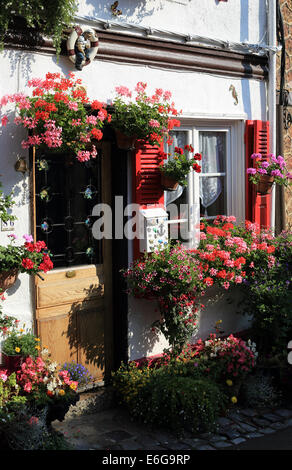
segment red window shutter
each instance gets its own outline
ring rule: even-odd
[[[157,205],[164,205],[164,193],[161,184],[160,168],[161,158],[158,153],[160,149],[159,147],[144,143],[139,145],[136,151],[134,174],[134,201],[143,207]]]
[[[245,139],[246,149],[246,168],[254,166],[254,161],[249,157],[254,153],[258,153],[262,154],[263,159],[266,159],[269,152],[269,122],[257,120],[251,121],[249,119],[246,123]],[[271,220],[270,219],[271,195],[260,195],[256,193],[255,186],[248,181],[248,175],[246,175],[246,219],[258,224],[261,228],[266,228],[270,227]]]
[[[161,185],[161,174],[159,169],[161,161],[161,157],[158,153],[160,149],[163,149],[163,143],[161,147],[155,146],[145,143],[139,142],[137,145],[134,161],[133,176],[133,202],[139,204],[141,208],[152,207],[164,207],[164,192]],[[139,247],[139,239],[134,239],[134,257],[136,258],[140,256]]]

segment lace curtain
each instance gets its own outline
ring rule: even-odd
[[[202,155],[202,161],[200,162],[202,169],[202,174],[225,173],[225,135],[223,132],[203,131],[199,131],[199,150]],[[200,181],[199,192],[201,204],[203,206],[204,212],[203,216],[208,216],[208,208],[217,201],[223,190],[222,180],[220,176],[200,176]],[[174,148],[178,146],[184,148],[187,142],[187,132],[181,131],[172,132],[173,144],[168,148],[171,155],[169,158],[173,158]],[[165,200],[166,206],[178,200],[186,189],[180,186],[179,185],[176,191],[165,191]]]
[[[215,173],[224,173],[224,160],[225,134],[217,132],[199,132],[199,144],[200,152],[202,155],[202,160],[201,164],[202,168],[202,174]],[[200,189],[199,191],[201,203],[204,209],[204,216],[208,216],[208,207],[212,205],[219,197],[222,191],[222,184],[220,176],[200,176]]]

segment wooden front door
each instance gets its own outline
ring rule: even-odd
[[[103,380],[112,363],[112,335],[111,240],[94,240],[91,229],[93,224],[92,209],[97,203],[111,203],[111,198],[109,145],[105,143],[99,147],[99,156],[94,160],[84,163],[77,162],[77,158],[59,154],[43,156],[33,153],[34,208],[34,225],[35,239],[45,241],[51,253],[54,266],[54,270],[35,278],[36,328],[43,345],[49,349],[52,359],[61,364],[74,361],[85,366],[97,381]]]

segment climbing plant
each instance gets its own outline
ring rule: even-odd
[[[4,46],[4,39],[12,20],[17,17],[20,17],[24,19],[28,28],[32,28],[42,32],[45,35],[53,38],[54,44],[58,56],[61,48],[61,38],[65,26],[69,26],[73,22],[74,16],[77,10],[77,0],[71,0],[9,0],[6,2],[2,2],[0,13],[0,43],[2,50]]]

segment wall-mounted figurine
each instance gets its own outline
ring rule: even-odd
[[[98,39],[95,32],[91,29],[87,28],[86,30],[82,31],[81,27],[76,26],[71,33],[67,41],[67,48],[69,59],[74,63],[77,70],[82,70],[84,66],[89,64],[93,60],[97,53],[98,49]]]

